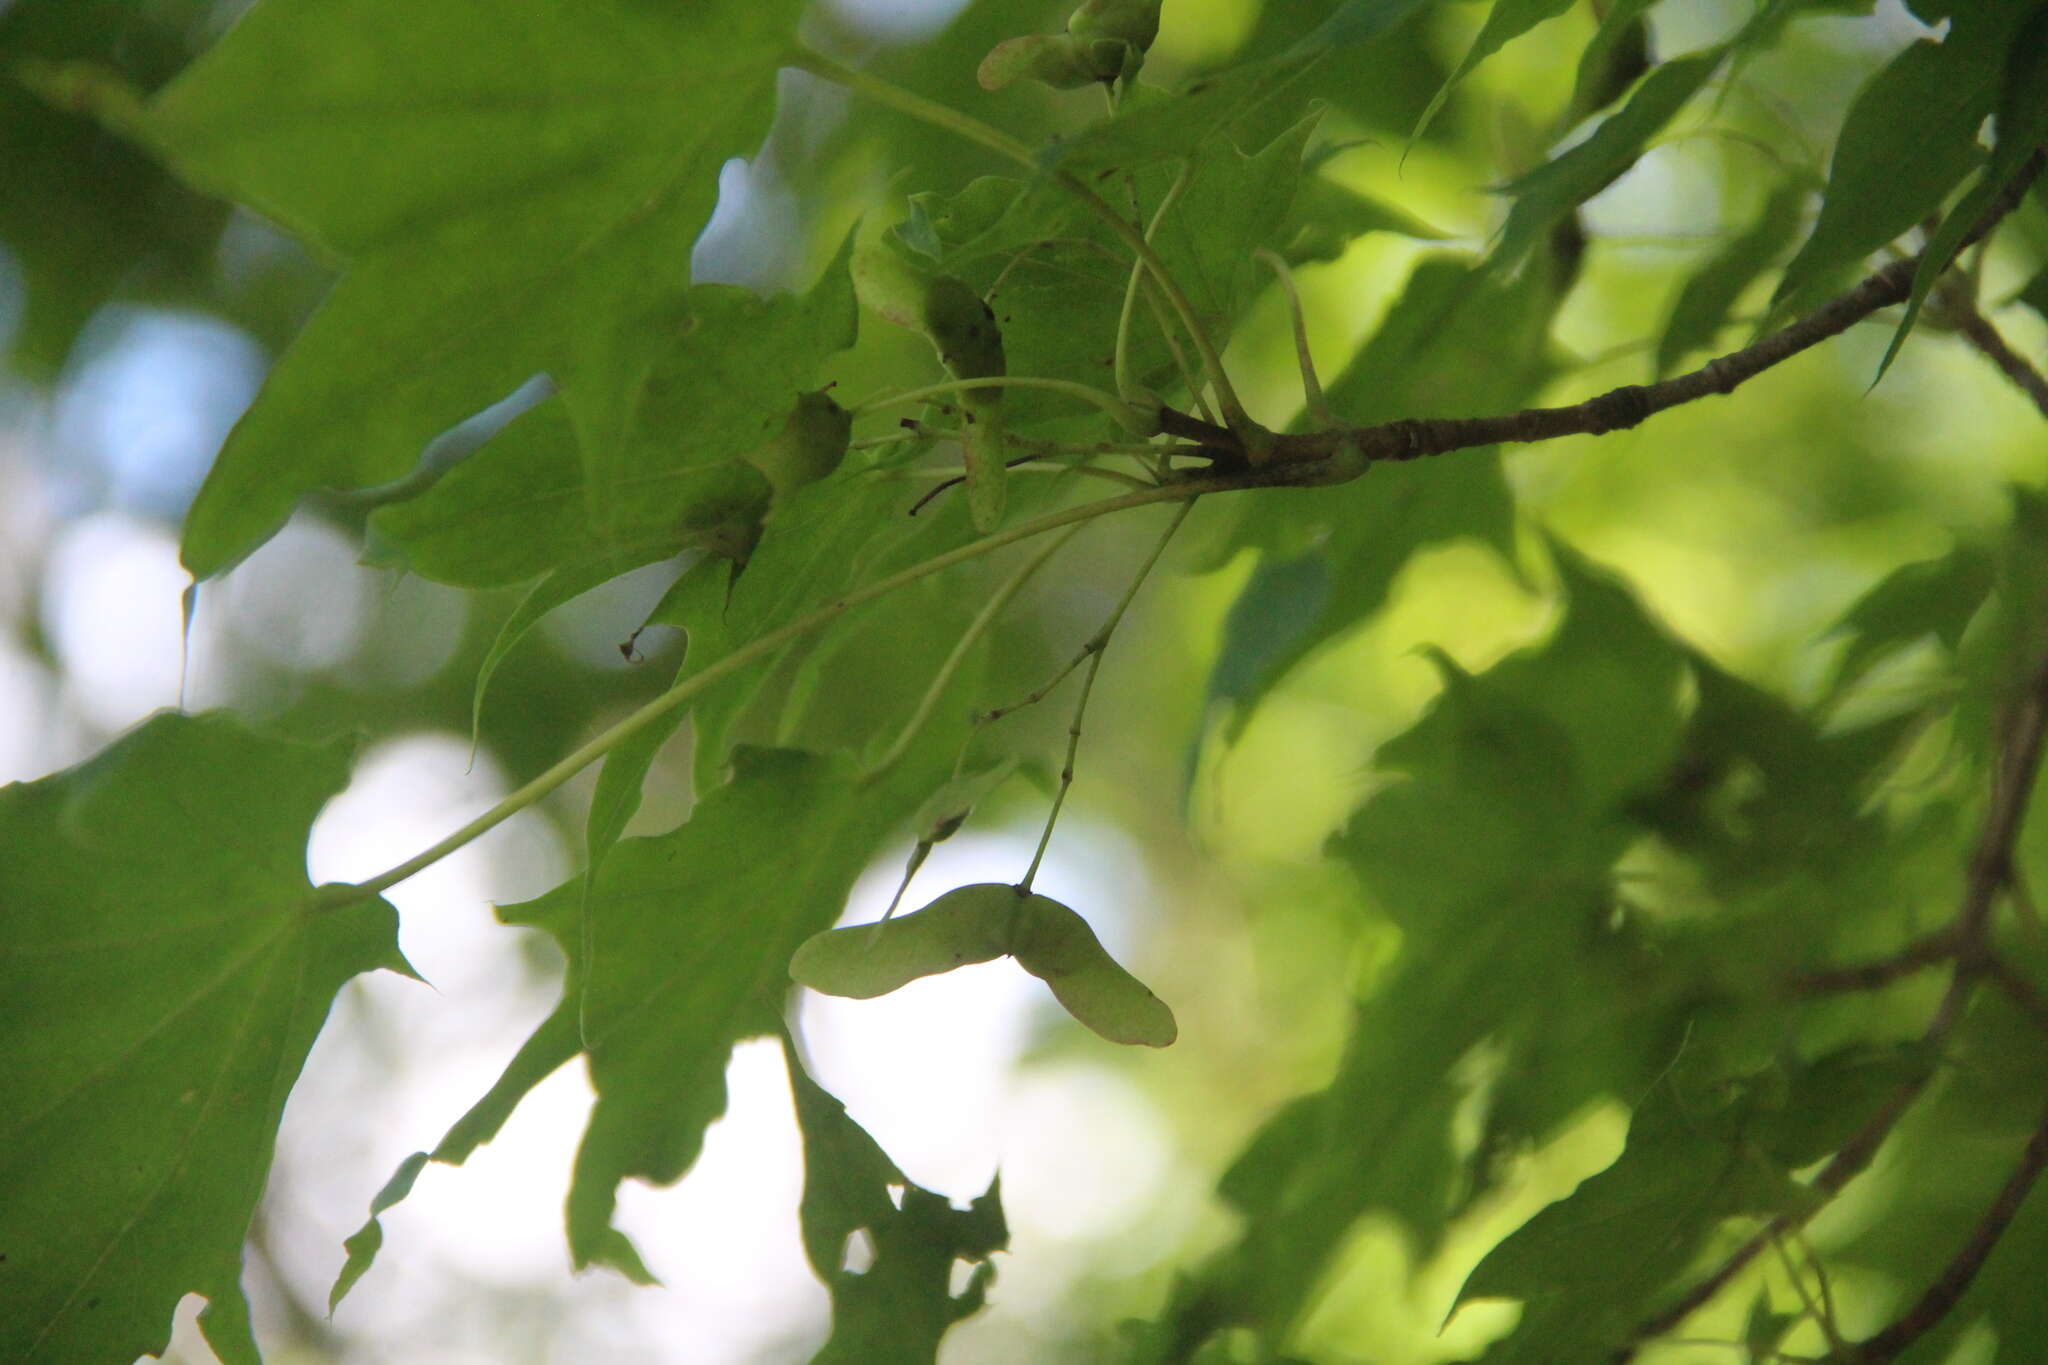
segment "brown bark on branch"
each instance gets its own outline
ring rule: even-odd
[[[1956,953],[1957,939],[1952,928],[1944,928],[1916,940],[1886,957],[1851,965],[1812,969],[1793,974],[1785,983],[1786,990],[1798,995],[1818,995],[1877,990],[1953,959]]]
[[[1599,435],[1636,426],[1653,414],[1715,394],[1727,394],[1756,375],[1845,330],[1880,309],[1907,300],[1922,256],[1917,253],[1881,268],[1852,289],[1795,322],[1741,350],[1714,359],[1694,371],[1649,385],[1625,385],[1570,406],[1532,409],[1480,418],[1405,418],[1370,426],[1276,435],[1258,463],[1268,465],[1323,463],[1348,446],[1367,462],[1413,459],[1481,446],[1542,441],[1570,435]],[[1165,433],[1193,441],[1215,455],[1246,460],[1248,453],[1229,429],[1168,407],[1161,414]],[[1992,202],[1959,246],[1965,247],[1984,237],[2014,207],[2041,172],[2048,155],[2038,149],[2002,194]]]
[[[1923,1295],[1898,1319],[1851,1350],[1850,1359],[1862,1365],[1875,1365],[1893,1360],[1953,1310],[2017,1214],[2048,1161],[2048,1113],[2044,1115],[2028,1141],[2014,1170],[1966,1241]]]
[[[1964,289],[1940,291],[1941,317],[2031,399],[2044,416],[2048,416],[2048,378],[2016,351],[1978,308],[1976,302]]]

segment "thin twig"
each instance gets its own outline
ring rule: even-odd
[[[1957,279],[1937,287],[1935,301],[1939,305],[1932,315],[1953,328],[1989,360],[2017,387],[2031,399],[2044,416],[2048,416],[2048,377],[2011,347],[2004,337],[1978,307],[1971,288]]]
[[[1192,509],[1192,499],[1179,507],[1104,625],[1085,644],[1075,660],[1086,659],[1088,666],[1068,731],[1068,742],[1058,787],[1030,865],[1018,885],[1020,892],[1028,892],[1040,867],[1063,804],[1072,784],[1085,711],[1108,643],[1137,594]],[[1059,675],[1063,679],[1074,665],[1070,663]],[[992,712],[983,723],[996,717]]]
[[[1953,959],[1957,950],[1957,939],[1953,927],[1945,927],[1916,940],[1894,953],[1865,963],[1804,971],[1793,975],[1785,982],[1786,990],[1798,995],[1821,995],[1876,990]]]
[[[1981,980],[1998,980],[1995,956],[1989,950],[1990,913],[2010,881],[2014,850],[2041,764],[2048,725],[2048,652],[2044,654],[2009,711],[1986,819],[1970,858],[1962,895],[1948,931],[1953,943],[1954,969],[1948,988],[1922,1036],[1920,1050],[1928,1057],[1939,1056]],[[1630,1361],[1641,1345],[1672,1330],[1711,1299],[1776,1238],[1802,1227],[1866,1168],[1934,1074],[1931,1067],[1904,1081],[1812,1180],[1807,1189],[1813,1196],[1799,1210],[1772,1218],[1671,1305],[1643,1323],[1612,1358],[1618,1362]]]
[[[2048,999],[2023,975],[2003,958],[1993,955],[1981,960],[1980,969],[1984,978],[2005,994],[2010,1002],[2024,1014],[2038,1028],[2048,1032]]]
[[[1844,1343],[1836,1324],[1831,1305],[1816,1298],[1815,1292],[1806,1286],[1802,1269],[1792,1258],[1786,1246],[1784,1237],[1774,1238],[1772,1245],[1787,1277],[1801,1302],[1803,1309],[1819,1326],[1831,1352],[1840,1356]],[[1806,1252],[1810,1264],[1817,1269],[1819,1263],[1801,1237],[1802,1247]]]
[[[1030,557],[992,594],[969,624],[931,680],[919,702],[892,746],[862,774],[863,783],[871,783],[887,773],[905,754],[927,722],[970,651],[1037,571],[1088,525],[1081,522],[1054,536]]]
[[[1891,1361],[1949,1314],[1961,1299],[2021,1207],[2048,1161],[2048,1113],[2044,1113],[2010,1176],[1962,1246],[1920,1298],[1895,1321],[1855,1347],[1847,1358],[1862,1365]]]
[[[1571,435],[1598,435],[1634,427],[1653,414],[1715,394],[1727,394],[1751,378],[1845,330],[1878,309],[1907,300],[1921,257],[1917,254],[1886,265],[1847,292],[1800,319],[1741,350],[1713,359],[1697,370],[1649,385],[1625,385],[1568,407],[1533,408],[1487,417],[1456,419],[1406,418],[1369,426],[1275,435],[1263,464],[1307,463],[1328,460],[1348,443],[1367,461],[1415,459],[1480,446],[1543,441]],[[2040,173],[2048,153],[2037,152],[1959,244],[1966,247],[1991,230],[2014,207]],[[1223,452],[1239,449],[1232,431],[1168,408],[1161,423],[1166,432]]]

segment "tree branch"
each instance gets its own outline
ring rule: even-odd
[[[1901,1084],[1870,1119],[1835,1154],[1807,1187],[1816,1196],[1799,1211],[1773,1217],[1726,1257],[1718,1267],[1662,1311],[1640,1324],[1627,1342],[1611,1357],[1617,1365],[1632,1360],[1638,1350],[1652,1339],[1666,1335],[1725,1288],[1758,1255],[1780,1238],[1802,1228],[1867,1166],[1933,1075],[1931,1068]],[[1974,984],[1972,975],[1960,966],[1921,1041],[1928,1051],[1937,1051],[1959,1021]]]
[[[2044,416],[2048,416],[2048,378],[2011,347],[2000,332],[1984,315],[1966,289],[1937,289],[1940,320],[1953,328],[1988,359],[2015,385],[2031,399]]]
[[[1954,958],[1957,950],[1957,937],[1951,925],[1923,936],[1888,956],[1862,963],[1803,971],[1790,976],[1785,983],[1785,989],[1797,995],[1822,995],[1877,990]]]
[[[1950,984],[1920,1042],[1929,1057],[1938,1054],[1958,1023],[1977,985],[1986,978],[2003,985],[1989,941],[1992,908],[2011,880],[2013,854],[2043,759],[2044,738],[2048,738],[2048,649],[2044,651],[2007,716],[1986,819],[1970,859],[1959,904],[1948,928],[1934,937],[1946,937],[1955,964]],[[1803,1226],[1869,1164],[1933,1075],[1931,1067],[1901,1084],[1807,1186],[1816,1197],[1798,1211],[1773,1217],[1706,1276],[1664,1310],[1643,1322],[1612,1358],[1625,1363],[1650,1339],[1665,1335],[1710,1300],[1777,1238]],[[1994,1220],[1996,1206],[1979,1230],[1989,1229],[1992,1242],[2010,1219]],[[2030,1186],[2038,1167],[2024,1179]],[[1990,1248],[1976,1254],[1979,1264]]]
[[[1626,385],[1566,407],[1534,408],[1496,416],[1457,419],[1405,418],[1375,425],[1276,436],[1262,464],[1318,463],[1349,447],[1368,461],[1415,459],[1479,446],[1535,442],[1573,435],[1598,435],[1634,427],[1655,413],[1714,394],[1726,394],[1762,372],[1842,332],[1879,309],[1908,299],[1922,255],[1916,254],[1885,265],[1854,288],[1793,323],[1743,349],[1711,360],[1697,370],[1650,385]],[[2048,161],[2048,154],[2038,150],[1977,221],[1957,249],[1981,239],[2016,206]],[[1228,429],[1170,408],[1162,414],[1163,430],[1242,461],[1247,454]]]
[[[2012,1173],[1972,1232],[1932,1285],[1901,1317],[1853,1349],[1849,1359],[1863,1365],[1892,1361],[1953,1310],[2022,1206],[2048,1160],[2048,1112],[2044,1116],[2031,1135]]]

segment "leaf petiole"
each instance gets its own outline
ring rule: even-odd
[[[1036,536],[1132,508],[1166,502],[1191,501],[1205,493],[1242,485],[1219,479],[1194,479],[1131,492],[1059,510],[996,532],[851,591],[799,619],[743,645],[647,703],[555,763],[471,821],[417,855],[324,901],[318,908],[330,909],[367,900],[419,873],[544,798],[628,738],[672,710],[691,701],[713,683],[827,625],[846,612],[948,568]]]
[[[1040,866],[1073,779],[1083,719],[1108,643],[1137,594],[1195,504],[1192,498],[1179,507],[1104,625],[1084,645],[1073,661],[1037,696],[1041,696],[1066,676],[1083,659],[1087,659],[1087,669],[1068,731],[1068,743],[1057,790],[1030,865],[1018,885],[1019,893],[1029,892]],[[1004,713],[990,713],[986,721]]]
[[[1128,433],[1141,438],[1157,433],[1157,422],[1136,407],[1102,390],[1074,381],[1032,376],[990,376],[968,380],[951,380],[898,393],[881,395],[851,410],[857,415],[973,389],[999,388],[1031,388],[1063,393],[1094,405],[1109,415]]]
[[[1216,348],[1204,330],[1189,299],[1139,229],[1069,171],[1052,170],[1050,178],[1108,226],[1128,246],[1154,277],[1197,349],[1227,425],[1254,446],[1257,431],[1235,394]],[[792,47],[787,58],[790,65],[982,145],[1035,173],[1046,172],[1037,155],[1025,144],[966,115],[798,44]]]
[[[918,704],[894,743],[862,776],[863,783],[872,783],[884,775],[902,758],[933,713],[943,695],[974,646],[1035,573],[1084,528],[1079,524],[1056,536],[1003,582],[971,621],[930,682]]]

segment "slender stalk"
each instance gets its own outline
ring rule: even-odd
[[[1146,275],[1143,263],[1134,263],[1130,272],[1119,316],[1114,353],[1114,374],[1118,393],[1127,398],[1133,393],[1133,382],[1129,368],[1129,342],[1137,297]],[[1191,165],[1184,165],[1163,197],[1144,233],[1148,243],[1155,237],[1166,215],[1177,202],[1191,180]],[[1136,207],[1135,185],[1132,191],[1134,211]]]
[[[1335,425],[1313,363],[1300,297],[1290,269],[1280,255],[1261,247],[1253,255],[1274,271],[1287,299],[1307,411],[1317,426],[1326,428]]]
[[[1073,779],[1083,719],[1108,641],[1171,540],[1193,508],[1192,498],[1178,509],[1104,625],[1084,645],[1074,662],[1086,658],[1088,666],[1068,732],[1068,744],[1058,787],[1032,861],[1018,885],[1020,893],[1028,893],[1040,866]],[[1063,679],[1075,665],[1071,662],[1059,675]]]
[[[906,724],[888,750],[862,775],[862,782],[874,782],[899,762],[926,724],[971,650],[1035,573],[1084,528],[1078,524],[1061,533],[1030,558],[999,587],[972,620],[937,671]]]
[[[1937,1279],[1902,1316],[1870,1338],[1838,1356],[1842,1359],[1868,1365],[1894,1360],[1954,1309],[2025,1202],[2048,1161],[2048,1115],[2044,1115],[2023,1149],[2020,1158],[1998,1195]]]
[[[1018,884],[1019,894],[1028,894],[1048,848],[1050,839],[1072,783],[1084,716],[1102,662],[1102,652],[1098,650],[1088,656],[1088,666],[1068,731],[1068,744],[1058,787],[1030,865]]]
[[[1006,464],[1012,472],[1083,475],[1113,482],[1128,488],[1146,488],[1154,486],[1153,482],[1119,471],[1095,466],[1027,457],[1023,460]],[[902,480],[939,479],[949,485],[966,480],[963,466],[936,466],[928,468],[882,471],[883,476]]]
[[[893,394],[884,394],[851,410],[856,416],[881,409],[975,389],[998,387],[1029,388],[1058,392],[1086,401],[1107,413],[1127,431],[1142,435],[1147,424],[1138,410],[1110,393],[1074,381],[1032,376],[991,376],[977,379],[948,381]]]
[[[789,64],[983,146],[1036,173],[1047,169],[1027,145],[958,111],[833,60],[799,44],[786,57]],[[1218,353],[1202,327],[1190,301],[1139,230],[1071,172],[1054,170],[1049,177],[1102,221],[1126,243],[1155,278],[1198,350],[1230,430],[1248,435],[1256,431],[1231,386]]]
[[[828,624],[846,612],[945,569],[1042,534],[1132,508],[1165,502],[1189,502],[1205,493],[1239,486],[1240,480],[1191,479],[1066,508],[988,535],[851,591],[791,623],[751,641],[652,700],[560,760],[471,821],[417,855],[366,881],[324,888],[317,902],[320,908],[333,908],[373,897],[419,873],[550,794],[590,764],[658,718],[694,699],[713,683]]]

